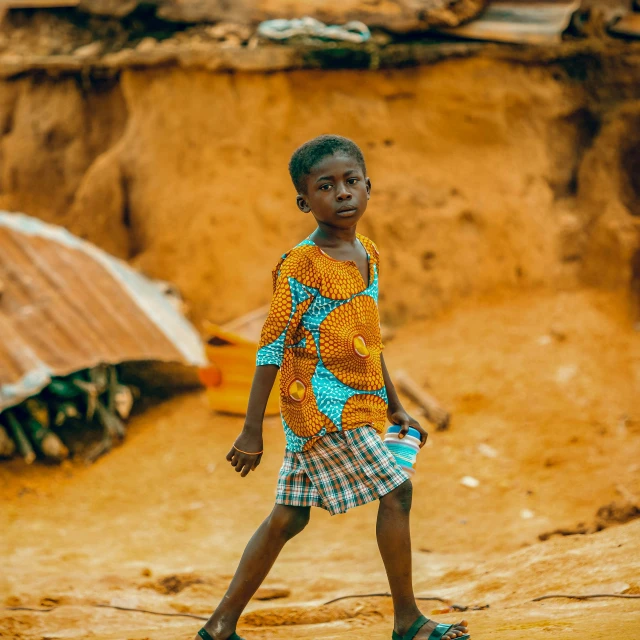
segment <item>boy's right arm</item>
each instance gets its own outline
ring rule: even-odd
[[[271,364],[257,366],[251,388],[244,428],[234,443],[226,458],[236,470],[244,477],[259,465],[262,457],[263,445],[263,420],[267,404],[279,367]]]
[[[309,280],[312,266],[307,258],[298,254],[291,256],[286,253],[273,271],[273,296],[269,311],[262,330],[256,359],[257,365],[251,389],[244,428],[226,457],[243,478],[258,466],[261,460],[263,448],[262,426],[267,403],[279,369],[283,361],[285,345],[295,331],[300,321],[300,315],[296,314],[299,304],[310,299],[311,293],[299,283],[301,277],[309,287],[314,283]]]

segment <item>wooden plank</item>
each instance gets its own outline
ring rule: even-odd
[[[434,396],[421,387],[403,370],[397,370],[394,374],[393,379],[397,388],[417,404],[422,410],[426,418],[435,425],[439,431],[448,429],[451,417],[449,412],[444,408]]]

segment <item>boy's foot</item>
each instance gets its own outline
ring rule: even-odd
[[[230,630],[220,625],[215,630],[207,628],[207,626],[203,627],[200,632],[196,635],[194,640],[233,640],[239,639],[234,629]],[[203,630],[206,635],[201,634]]]
[[[454,625],[447,633],[441,636],[442,640],[453,640],[468,635],[467,621],[465,619],[459,623]],[[428,640],[432,633],[439,623],[433,620],[428,620],[418,631],[414,636],[414,640]],[[406,627],[395,631],[401,638],[408,632],[412,625],[410,624]]]

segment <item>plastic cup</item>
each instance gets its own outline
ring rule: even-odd
[[[388,429],[384,439],[385,444],[392,454],[403,471],[411,478],[415,473],[414,465],[420,449],[420,434],[416,429],[410,428],[408,432],[403,438],[397,437],[402,427],[398,425],[391,425]]]

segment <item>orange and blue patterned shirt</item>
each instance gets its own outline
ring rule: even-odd
[[[387,396],[383,376],[380,355],[383,348],[381,337],[378,307],[379,254],[376,245],[364,236],[356,234],[368,254],[369,280],[367,285],[354,261],[339,261],[329,256],[308,237],[283,256],[273,272],[274,293],[268,316],[262,331],[256,365],[277,365],[280,369],[280,404],[288,451],[297,452],[310,449],[317,440],[328,433],[370,425],[381,433],[386,423]]]

